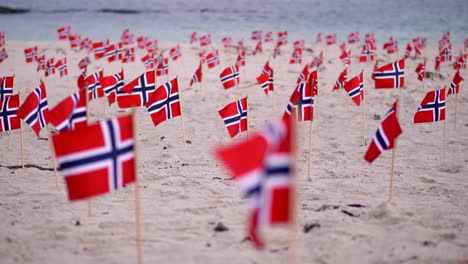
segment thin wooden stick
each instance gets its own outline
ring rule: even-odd
[[[395,154],[396,150],[397,143],[397,139],[395,137],[392,152],[391,168],[390,177],[389,197],[389,200],[387,201],[391,202],[392,198],[393,189],[394,173]]]
[[[309,147],[308,164],[308,181],[311,181],[311,155],[312,145],[313,131],[312,120],[310,121],[309,136]]]
[[[364,91],[365,90],[361,91],[361,96],[363,108],[363,138],[364,146],[368,145],[367,144],[366,135],[366,117],[365,112],[366,114],[365,107],[365,101],[366,101],[362,95]],[[364,87],[364,80],[362,80],[363,84]],[[363,69],[362,72],[363,74]]]
[[[293,108],[291,118],[290,124],[291,128],[290,134],[291,138],[291,151],[292,155],[291,164],[291,186],[289,200],[289,222],[290,220],[289,228],[288,251],[288,264],[294,264],[299,263],[298,258],[298,232],[297,209],[297,204],[298,198],[297,189],[297,180],[295,170],[296,166],[295,165],[296,143],[296,123],[297,117],[295,108]]]
[[[57,167],[55,159],[55,157],[52,140],[50,128],[47,124],[47,126],[48,136],[50,145],[51,153],[51,157],[53,165],[54,172],[56,180],[56,189],[59,190],[59,186],[58,181],[59,181],[58,176]]]
[[[184,148],[186,148],[186,139],[185,128],[183,119],[182,104],[182,93],[181,89],[178,91],[179,97],[180,111],[181,123],[183,138]],[[178,83],[178,76],[176,76],[176,79]]]
[[[11,145],[12,147],[12,133],[10,129],[9,134],[9,138],[8,151],[12,152],[10,151],[12,151]]]
[[[25,165],[24,158],[24,144],[23,133],[22,124],[22,120],[20,120],[20,142],[21,154],[22,168],[23,170]],[[18,94],[19,100],[21,103],[20,95],[19,91]]]
[[[446,120],[444,120],[444,130],[443,134],[444,140],[443,157],[444,161],[446,160],[446,144],[447,146],[446,141],[447,141],[446,138]]]
[[[89,97],[88,93],[89,89],[89,86],[87,82],[85,82],[85,88],[83,89],[86,89],[85,92],[86,111],[86,123],[89,124],[89,117],[90,113],[89,104]],[[88,217],[90,217],[92,215],[91,198],[89,198],[88,201]]]
[[[319,103],[319,94],[317,91],[317,101],[316,99],[317,103],[316,101],[317,105],[317,131],[319,134],[320,128],[320,112],[319,108],[320,110]],[[318,83],[317,84],[318,86]]]
[[[134,140],[134,156],[135,164],[134,162],[135,178],[134,192],[135,196],[135,217],[136,235],[137,263],[140,264],[142,263],[142,249],[141,226],[141,221],[140,217],[141,213],[140,206],[140,190],[139,186],[138,165],[138,148],[137,141],[136,124],[136,120],[135,109],[132,112],[132,125]]]
[[[454,112],[455,110],[454,117],[454,125],[456,131],[457,125],[457,105],[458,97],[458,93],[455,93],[455,108]]]
[[[249,130],[248,115],[248,96],[246,96],[246,110],[247,114],[246,119],[246,136],[248,140],[249,137]]]

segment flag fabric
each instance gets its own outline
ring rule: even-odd
[[[80,44],[80,48],[81,50],[85,50],[89,52],[93,51],[93,42],[88,38],[84,38],[86,39],[81,40]]]
[[[84,89],[86,86],[86,72],[84,71],[83,70],[79,76],[78,75],[77,82],[77,86],[79,90]]]
[[[220,75],[220,79],[222,83],[225,90],[238,86],[239,82],[240,82],[239,71],[239,66],[240,65],[236,64],[228,67],[223,70]]]
[[[375,44],[375,34],[373,33],[366,33],[365,38],[365,43]]]
[[[302,50],[300,49],[295,49],[292,54],[290,61],[290,64],[298,64],[302,63]]]
[[[239,67],[244,66],[245,66],[245,51],[241,51],[243,52],[240,52],[237,58],[236,63]]]
[[[353,32],[349,34],[348,39],[348,43],[350,44],[359,42],[360,40],[359,32]]]
[[[211,44],[212,43],[211,38],[211,34],[206,34],[208,35],[201,36],[199,40],[200,40],[200,46],[206,46]]]
[[[309,67],[312,68],[317,67],[315,68],[319,68],[323,62],[323,50],[321,50],[321,53],[320,51],[319,56],[315,56],[312,62],[311,62]]]
[[[197,41],[198,41],[198,39],[197,32],[192,32],[190,42],[190,44],[192,44]]]
[[[322,43],[322,33],[320,32],[318,32],[316,36],[316,44],[321,43]]]
[[[20,120],[16,113],[20,105],[19,95],[13,95],[3,98],[5,99],[0,99],[0,132],[3,132],[18,129],[20,128]]]
[[[180,45],[178,45],[175,47],[170,49],[170,55],[171,59],[175,61],[180,57],[181,57],[181,52]]]
[[[146,70],[150,70],[150,69],[154,68],[155,63],[154,59],[153,54],[147,54],[147,55],[141,58],[141,62],[142,61],[146,68]]]
[[[81,90],[74,93],[63,100],[50,110],[50,123],[60,132],[72,130],[88,126],[87,125],[86,112],[87,111],[86,106],[85,90]]]
[[[121,36],[121,42],[125,45],[130,45],[134,43],[134,36],[127,27],[123,32]]]
[[[450,44],[448,47],[444,48],[442,52],[440,52],[439,57],[441,58],[441,62],[447,62],[452,60],[452,55],[451,48]]]
[[[117,90],[117,100],[119,108],[128,108],[142,106],[148,102],[152,92],[153,94],[156,90],[155,80],[156,81],[155,75],[156,75],[154,70],[144,73],[135,79],[128,83],[123,87],[119,90]]]
[[[458,94],[459,92],[460,86],[460,82],[464,80],[460,75],[460,73],[458,70],[455,74],[451,83],[448,91],[448,95],[454,94]]]
[[[276,45],[273,52],[273,58],[277,58],[276,57],[281,55],[280,45]]]
[[[256,79],[258,83],[261,87],[266,95],[268,95],[270,83],[270,73],[266,72],[265,72],[256,78]]]
[[[135,60],[135,48],[133,47],[129,48],[128,48],[124,53],[122,57],[122,63],[127,63],[134,62]]]
[[[71,48],[76,48],[80,46],[81,40],[81,36],[77,34],[69,34],[68,37]]]
[[[406,59],[410,57],[411,56],[412,48],[411,44],[409,42],[406,47],[405,53],[405,57],[404,58]]]
[[[230,136],[233,138],[238,134],[243,131],[247,131],[248,127],[247,120],[247,97],[241,99],[231,103],[227,105],[223,108],[218,111],[219,114],[223,120]]]
[[[202,62],[200,62],[199,66],[193,75],[191,80],[190,83],[190,87],[195,83],[201,83],[202,81]]]
[[[133,119],[131,115],[126,115],[102,121],[80,129],[56,134],[52,136],[52,140],[56,159],[60,167],[60,172],[64,176],[67,187],[69,200],[72,201],[89,198],[116,190],[134,182],[136,177],[135,173],[137,165],[135,159],[135,141],[133,133]]]
[[[262,38],[262,30],[256,30],[252,32],[251,37],[252,40],[261,40]]]
[[[245,52],[245,48],[244,41],[245,40],[241,39],[236,43],[238,44],[237,51],[238,52]]]
[[[36,58],[38,54],[38,47],[36,46],[33,47],[24,49],[26,63],[30,63],[36,60]]]
[[[158,40],[154,40],[150,41],[151,40],[146,40],[146,44],[145,46],[146,50],[149,54],[153,54],[157,52],[159,49],[158,44]]]
[[[231,37],[224,37],[223,36],[222,41],[224,48],[230,48],[232,45],[232,41]]]
[[[268,42],[272,42],[274,41],[273,36],[273,32],[269,31],[271,32],[266,32],[264,41],[267,43]]]
[[[464,69],[466,69],[466,60],[468,55],[467,54],[459,53],[461,54],[457,57],[455,62],[454,65],[453,64],[455,70]]]
[[[87,71],[87,67],[91,62],[89,58],[90,57],[87,57],[83,58],[83,59],[79,61],[78,66],[80,69],[81,70]]]
[[[305,40],[298,40],[293,43],[294,49],[302,49],[302,51],[305,47]]]
[[[253,52],[254,57],[257,53],[262,53],[262,45],[261,41],[259,41],[256,46],[254,51]]]
[[[374,65],[373,70],[371,77],[374,81],[375,79],[375,73],[378,68],[379,68],[378,61],[379,60],[376,60]]]
[[[160,57],[158,59],[158,63],[156,69],[157,67],[156,75],[159,76],[164,76],[168,75],[169,65],[169,59],[167,58],[162,58],[161,54]]]
[[[54,58],[51,58],[47,60],[45,68],[45,76],[48,77],[50,75],[55,74],[55,62]]]
[[[421,50],[416,46],[414,46],[415,50],[415,52],[413,58],[414,59],[416,59],[422,56]]]
[[[343,43],[339,45],[339,49],[340,47],[341,52],[345,52],[346,50],[346,43],[345,42],[341,42]]]
[[[94,54],[94,56],[96,60],[101,58],[104,57],[105,54],[107,49],[107,44],[102,41],[100,42],[93,42],[92,45],[92,50]]]
[[[344,69],[337,79],[335,84],[332,90],[332,91],[342,89],[344,89],[344,86],[347,80],[347,69]]]
[[[85,80],[85,85],[87,85],[89,100],[100,98],[105,96],[100,81],[103,76],[103,69],[99,71],[87,76]]]
[[[198,57],[199,56],[201,62],[204,63],[206,62],[206,57],[207,55],[205,50],[202,50],[202,51],[198,53]]]
[[[219,58],[219,54],[218,50],[217,50],[210,52],[206,57],[206,61],[209,69],[210,68],[214,68],[214,67],[219,65],[220,63]]]
[[[0,32],[0,47],[3,47],[5,44],[5,32]]]
[[[123,67],[120,72],[109,76],[102,77],[99,81],[102,87],[102,89],[108,100],[108,104],[111,105],[115,102],[120,89],[124,86],[124,74]]]
[[[278,37],[277,44],[278,46],[282,45],[286,45],[288,42],[288,32],[286,31],[282,31],[284,32],[278,32],[277,37]]]
[[[58,35],[58,39],[60,40],[64,40],[68,39],[71,31],[71,26],[65,26],[63,27],[58,29],[57,31]]]
[[[388,54],[392,54],[398,51],[398,42],[391,37],[390,38],[389,42],[385,43],[384,42],[383,49],[387,51]]]
[[[165,121],[181,115],[181,111],[180,100],[178,90],[178,79],[176,78],[162,85],[152,94],[149,101],[145,105],[155,127],[161,123]]]
[[[402,130],[399,123],[396,112],[397,110],[397,102],[395,102],[390,110],[386,114],[383,119],[364,157],[365,160],[371,163],[385,150],[391,149],[394,147],[394,143],[398,136],[402,134]]]
[[[350,65],[350,57],[349,53],[343,50],[342,53],[339,58],[340,58],[344,66],[345,67],[349,67]]]
[[[291,166],[293,158],[291,150],[291,137],[290,126],[288,122],[284,121],[268,125],[265,129],[257,133],[242,141],[229,146],[218,147],[215,151],[216,156],[233,176],[234,180],[239,183],[241,189],[247,201],[249,211],[248,224],[248,235],[254,246],[258,249],[265,247],[259,232],[261,226],[277,224],[282,224],[289,223],[290,219],[290,205],[294,190],[292,183]]]
[[[326,36],[326,43],[327,45],[331,45],[336,44],[336,33],[329,35]]]
[[[415,69],[415,73],[416,72],[418,76],[418,80],[422,82],[425,75],[425,68],[426,64],[425,60],[424,63],[422,63],[418,64],[417,68]]]
[[[445,88],[428,92],[421,103],[414,117],[414,123],[436,122],[445,120]]]
[[[310,72],[308,77],[307,80],[306,84],[308,87],[312,92],[312,97],[318,94],[318,83],[317,70],[313,70],[315,71]]]
[[[108,46],[104,55],[107,59],[109,63],[117,60],[121,60],[122,56],[122,49],[123,45],[120,41],[118,44],[112,44]]]
[[[435,60],[434,69],[437,73],[438,72],[440,68],[441,61],[441,57],[440,56],[436,56]]]
[[[298,118],[299,121],[313,121],[313,109],[314,105],[313,96],[312,86],[308,85],[304,82],[298,84],[291,95],[289,102],[283,115],[283,120],[288,120],[291,116],[293,108],[297,108]]]
[[[0,63],[1,63],[8,58],[8,55],[5,49],[6,48],[2,48],[2,50],[0,50]]]
[[[38,137],[41,129],[47,125],[49,121],[49,112],[47,98],[46,89],[44,83],[41,83],[38,87],[33,90],[27,97],[26,99],[16,112],[16,114],[19,118],[23,120],[31,127]]]
[[[0,100],[3,100],[13,94],[14,76],[5,76],[0,78]]]
[[[302,82],[307,82],[307,79],[309,75],[309,66],[307,63],[298,77],[297,82],[296,80],[296,84],[298,84]]]
[[[372,45],[368,43],[364,44],[366,45],[363,45],[361,53],[359,60],[361,62],[366,62],[373,61],[375,58],[375,53],[373,49],[372,50]]]
[[[269,78],[268,83],[269,81],[268,90],[269,91],[273,92],[274,90],[274,73],[273,68],[270,67],[269,62],[268,60],[267,62],[264,66],[263,71],[262,69],[262,74],[267,73],[269,74]]]
[[[45,59],[45,55],[40,56],[36,57],[36,61],[38,64],[37,68],[37,72],[39,72],[41,70],[45,70],[45,65],[46,61]]]
[[[149,41],[147,36],[139,36],[137,39],[137,47],[141,49],[145,49],[148,41]]]
[[[387,64],[377,69],[374,74],[375,82],[375,88],[404,88],[405,59],[403,59],[393,63]]]
[[[357,106],[360,106],[361,102],[364,98],[363,76],[363,72],[360,73],[345,83],[344,88],[350,97]]]
[[[67,62],[66,57],[63,58],[57,61],[57,64],[56,62],[55,66],[59,72],[61,78],[62,76],[68,75]]]

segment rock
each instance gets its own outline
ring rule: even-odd
[[[166,150],[168,148],[165,146],[164,145],[163,150]]]
[[[165,136],[161,136],[160,139],[161,141],[165,139]]]
[[[189,140],[186,140],[187,145],[188,144],[189,144],[193,143]]]
[[[374,114],[373,116],[373,120],[380,120],[381,119],[380,115]]]
[[[357,217],[360,215],[356,215],[350,212],[345,210],[341,210],[341,212],[349,216],[353,217]]]
[[[224,232],[229,230],[225,225],[219,222],[215,227],[214,230],[216,232]]]
[[[80,226],[81,224],[79,220],[76,220],[75,225],[76,226]]]
[[[366,207],[360,204],[348,204],[347,206],[352,207],[359,208],[363,208]]]
[[[320,224],[316,223],[311,223],[313,224],[305,224],[303,230],[304,233],[308,233],[311,230],[315,228],[320,228]]]

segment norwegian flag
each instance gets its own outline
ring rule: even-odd
[[[416,37],[412,39],[413,46],[420,48],[421,48],[422,45],[421,44],[422,39],[420,37]]]
[[[398,52],[398,41],[393,39],[391,36],[389,42],[385,43],[384,42],[383,49],[387,51],[388,54],[392,54],[396,52]]]
[[[319,68],[323,62],[323,49],[319,54],[319,56],[315,56],[313,60],[310,64],[309,68],[315,68],[313,67]]]
[[[147,36],[139,36],[137,39],[137,44],[138,48],[143,49],[145,49],[147,45],[148,41],[149,41]]]
[[[357,75],[345,83],[344,88],[350,97],[357,106],[360,106],[361,101],[364,100],[363,73],[362,71],[361,73]]]
[[[61,78],[62,76],[68,75],[67,62],[66,57],[63,58],[57,61],[57,64],[56,62],[55,66],[59,72]]]
[[[437,73],[438,72],[440,68],[441,60],[440,56],[436,56],[435,60],[434,69]]]
[[[256,46],[255,51],[254,49],[253,53],[254,57],[257,53],[262,53],[262,45],[261,41],[259,41]]]
[[[445,120],[445,92],[446,94],[445,88],[428,92],[421,103],[414,117],[414,123],[436,122]]]
[[[410,43],[407,43],[406,50],[405,49],[405,54],[404,58],[407,59],[411,57],[412,47]]]
[[[274,40],[273,36],[273,32],[269,31],[271,32],[266,32],[264,41],[267,43],[268,42],[273,42]]]
[[[150,99],[145,105],[155,127],[161,123],[165,121],[181,115],[181,111],[180,100],[178,90],[178,79],[176,78],[166,83],[158,88],[150,98]]]
[[[347,81],[347,69],[345,68],[342,73],[341,73],[336,81],[334,86],[332,90],[332,91],[342,89],[344,89],[344,86]]]
[[[299,49],[303,50],[305,47],[305,40],[298,40],[293,43],[294,49]]]
[[[245,66],[245,51],[241,51],[243,52],[240,52],[237,58],[236,63],[238,65],[240,66],[238,67]]]
[[[51,58],[47,60],[45,68],[45,77],[48,77],[50,75],[55,74],[55,62],[54,58]]]
[[[233,139],[235,136],[243,131],[247,131],[248,126],[247,125],[247,97],[241,99],[231,103],[227,105],[223,108],[218,111],[219,114],[223,120],[227,129],[229,134]]]
[[[122,57],[122,63],[127,63],[134,62],[135,60],[135,49],[136,48],[132,47],[128,49],[124,52],[124,53]]]
[[[444,49],[439,55],[440,59],[441,57],[441,62],[447,62],[452,60],[452,58],[451,45],[447,46],[449,47],[444,48]]]
[[[201,62],[204,63],[206,62],[206,57],[207,55],[205,50],[202,50],[202,51],[198,53],[198,57],[199,56]]]
[[[153,54],[147,54],[147,55],[141,58],[141,60],[144,64],[146,68],[146,70],[150,70],[150,69],[154,68],[155,62],[153,56]]]
[[[293,156],[291,150],[291,135],[289,122],[284,121],[267,125],[266,129],[256,133],[247,139],[229,146],[219,147],[215,150],[216,156],[233,176],[234,180],[239,183],[240,187],[246,198],[249,209],[248,232],[249,238],[257,249],[263,248],[264,244],[259,233],[260,227],[266,225],[290,223],[290,206],[294,192],[291,171]]]
[[[329,35],[326,36],[326,43],[327,45],[331,45],[336,44],[336,33]]]
[[[39,87],[35,88],[27,97],[26,99],[16,112],[16,114],[19,118],[23,120],[31,127],[38,137],[41,129],[47,125],[49,121],[49,111],[48,107],[46,89],[43,82]]]
[[[231,48],[232,46],[232,41],[231,37],[224,37],[223,36],[222,41],[224,48]]]
[[[219,54],[218,50],[216,50],[211,52],[206,55],[206,61],[209,69],[210,68],[214,68],[214,67],[219,65],[220,63],[219,58]]]
[[[256,30],[252,32],[251,35],[251,39],[254,40],[261,40],[262,38],[262,34],[263,34],[262,30]]]
[[[421,50],[416,46],[415,47],[415,55],[414,53],[413,59],[416,59],[422,56]]]
[[[5,32],[0,32],[0,47],[3,47],[5,44]]]
[[[133,128],[133,119],[131,115],[126,115],[106,120],[87,126],[87,127],[53,135],[52,138],[56,159],[60,167],[60,172],[64,176],[68,192],[68,200],[73,201],[89,198],[116,190],[125,187],[129,184],[134,182],[136,178],[135,143]]]
[[[296,82],[296,84],[302,83],[303,82],[307,82],[307,79],[309,75],[309,66],[310,65],[306,64],[303,69],[298,78]]]
[[[41,70],[45,70],[45,63],[46,63],[45,59],[45,55],[44,55],[36,57],[36,61],[38,64],[37,68],[37,72]]]
[[[81,40],[81,36],[77,34],[70,34],[68,37],[70,44],[71,48],[76,48],[80,46]]]
[[[256,78],[256,79],[258,83],[261,87],[266,95],[268,95],[270,83],[270,73],[268,72],[262,72],[261,75]]]
[[[89,58],[90,57],[86,57],[84,58],[81,60],[80,60],[78,65],[81,71],[82,70],[87,71],[87,67],[91,62]]]
[[[197,32],[192,32],[190,42],[190,44],[192,44],[197,41],[198,41],[198,39]]]
[[[181,58],[181,50],[179,45],[178,45],[175,47],[170,49],[170,56],[173,61],[176,61],[180,56]]]
[[[283,115],[283,120],[288,120],[291,115],[292,109],[297,107],[298,117],[298,121],[313,121],[313,110],[314,106],[312,86],[304,82],[302,82],[297,85],[292,94],[290,98],[289,102]]]
[[[92,44],[93,46],[93,42],[88,38],[83,39],[80,43],[80,49],[83,50],[83,49],[89,52],[91,52],[93,49]]]
[[[339,47],[342,52],[345,52],[346,50],[346,44],[347,43],[343,42],[342,43]]]
[[[404,86],[405,64],[405,60],[403,59],[393,63],[387,64],[381,67],[374,71],[375,88],[403,88]]]
[[[290,64],[298,64],[302,63],[302,50],[300,49],[295,49],[292,54],[290,61]]]
[[[193,75],[191,80],[190,83],[190,87],[195,83],[201,83],[202,81],[202,62],[200,62],[199,66]]]
[[[87,85],[85,81],[86,81],[86,72],[84,71],[83,70],[79,76],[78,75],[77,82],[77,86],[79,90],[84,89],[86,86]]]
[[[108,46],[104,55],[107,59],[109,63],[117,60],[121,60],[122,58],[122,51],[123,45],[120,41],[118,44],[112,44]]]
[[[1,77],[0,82],[0,100],[3,100],[13,94],[14,76],[4,76],[6,77]]]
[[[312,96],[314,96],[318,94],[318,83],[317,70],[313,70],[315,71],[310,72],[308,77],[307,80],[306,85],[308,86],[307,89],[310,89],[312,92]]]
[[[58,29],[57,31],[58,35],[58,39],[60,40],[64,40],[68,39],[71,31],[71,26],[65,26],[63,27]]]
[[[359,32],[353,32],[349,34],[348,38],[348,42],[349,44],[356,43],[360,41],[360,37]]]
[[[365,38],[365,43],[369,43],[370,44],[375,45],[375,34],[373,33],[366,33]]]
[[[286,45],[288,42],[288,32],[286,31],[282,31],[284,32],[278,32],[277,36],[278,36],[277,44],[278,46],[282,45]]]
[[[277,58],[276,57],[281,55],[280,45],[276,45],[273,52],[273,58]]]
[[[24,49],[24,51],[26,63],[30,63],[36,60],[36,58],[38,54],[38,48],[39,47],[35,46],[31,48],[28,48]]]
[[[422,82],[425,75],[426,60],[422,63],[418,64],[417,68],[415,69],[415,73],[416,72],[418,76],[418,80]]]
[[[151,41],[147,40],[146,43],[146,47],[145,47],[148,53],[153,54],[155,53],[159,50],[158,41],[159,40],[155,40]]]
[[[396,112],[397,110],[397,102],[395,102],[390,110],[385,115],[382,122],[377,130],[371,143],[364,157],[365,160],[371,163],[385,150],[391,149],[394,147],[394,143],[398,136],[402,134],[402,130],[398,121]]]
[[[94,54],[96,60],[101,58],[105,55],[107,48],[108,45],[102,41],[100,42],[93,42],[92,46],[92,50]]]
[[[89,100],[100,98],[105,96],[100,81],[103,76],[103,70],[100,70],[100,71],[87,76],[85,80],[85,86],[87,85]]]
[[[459,94],[460,82],[464,80],[460,75],[459,71],[457,71],[454,76],[449,88],[448,93],[448,95],[455,94]]]
[[[145,105],[148,101],[152,93],[156,92],[155,79],[156,72],[153,70],[144,73],[135,79],[128,83],[123,87],[119,90],[117,90],[117,100],[119,108],[128,108],[141,106]]]
[[[156,75],[159,76],[163,76],[168,75],[169,66],[169,62],[168,58],[162,58],[164,59],[159,59],[158,63],[156,69],[157,67]],[[161,55],[160,56],[161,58]]]
[[[316,36],[316,44],[321,43],[322,43],[322,33],[320,32],[318,32]]]
[[[269,81],[268,91],[274,92],[274,73],[273,68],[270,67],[269,62],[268,60],[267,62],[264,66],[263,71],[262,69],[262,74],[267,73],[269,74],[269,78],[268,83]]]
[[[134,36],[127,27],[123,32],[121,36],[121,42],[125,45],[130,45],[134,43]]]
[[[238,47],[237,45],[237,52],[242,52],[244,51],[245,53],[245,48],[244,41],[245,40],[241,39],[237,42]]]
[[[50,123],[60,132],[62,132],[82,128],[87,126],[86,111],[86,105],[85,90],[81,90],[74,93],[63,100],[50,110]]]
[[[200,46],[206,46],[211,44],[212,43],[211,38],[211,34],[206,34],[208,35],[201,36],[200,39]]]
[[[457,57],[456,62],[454,64],[454,69],[457,70],[462,69],[466,69],[466,60],[468,55],[466,53],[464,54],[461,53],[459,57]]]
[[[18,109],[20,104],[19,96],[17,93],[16,95],[12,95],[0,100],[0,132],[10,131],[11,130],[20,129],[20,120],[16,113],[17,109]]]
[[[349,67],[350,65],[350,57],[349,53],[343,50],[342,53],[339,58],[340,58],[344,66],[345,67]]]
[[[238,85],[240,81],[239,72],[239,67],[236,63],[235,65],[231,66],[228,67],[223,70],[220,75],[220,79],[222,83],[225,90],[232,88]]]
[[[108,104],[111,105],[116,101],[117,94],[118,94],[120,89],[124,86],[124,74],[123,67],[120,72],[109,76],[102,77],[99,82],[101,83],[102,89],[108,100]]]
[[[359,60],[361,62],[366,62],[373,61],[375,58],[375,53],[373,49],[372,50],[372,45],[368,43],[364,44],[366,45],[363,45],[361,53]]]

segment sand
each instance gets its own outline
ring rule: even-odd
[[[468,155],[468,97],[463,83],[458,100],[457,128],[454,127],[454,96],[447,97],[447,149],[445,162],[443,158],[443,140],[444,122],[413,125],[413,116],[426,92],[450,84],[454,72],[448,64],[441,65],[441,78],[426,79],[424,89],[414,70],[419,61],[407,60],[405,86],[401,100],[400,123],[404,132],[397,141],[393,202],[388,204],[391,151],[385,151],[371,166],[362,158],[367,148],[364,144],[361,109],[354,105],[344,91],[330,91],[342,68],[338,46],[323,47],[325,61],[319,72],[319,113],[313,123],[311,181],[307,181],[309,123],[299,123],[297,164],[299,223],[298,248],[300,263],[460,263],[468,261]],[[215,146],[243,140],[245,133],[231,140],[217,111],[226,104],[247,95],[249,99],[249,125],[252,132],[272,118],[279,118],[285,108],[299,72],[321,49],[316,45],[308,45],[302,65],[288,65],[292,45],[282,49],[283,56],[270,62],[275,71],[275,100],[264,95],[255,79],[272,53],[273,44],[266,43],[262,54],[246,58],[246,69],[241,69],[241,85],[226,92],[221,86],[219,75],[223,68],[235,63],[237,55],[234,49],[229,51],[219,46],[221,65],[214,69],[204,68],[202,89],[198,84],[189,89],[189,81],[198,64],[198,46],[182,45],[182,60],[170,63],[170,78],[179,76],[187,145],[183,141],[180,117],[168,121],[155,128],[144,107],[137,111],[138,151],[141,198],[143,263],[286,263],[288,250],[288,231],[285,227],[261,229],[268,247],[263,251],[257,251],[245,239],[247,210],[238,187],[211,154]],[[12,150],[8,151],[9,137],[6,133],[0,140],[0,263],[136,263],[134,186],[93,199],[91,203],[92,215],[88,216],[88,203],[84,201],[69,203],[62,177],[57,190],[46,129],[38,140],[29,127],[24,127],[24,161],[50,170],[34,168],[10,169],[6,167],[21,165],[19,130],[12,133]],[[40,77],[45,81],[50,109],[76,89],[76,79],[79,73],[77,62],[86,56],[86,52],[70,50],[67,42],[7,42],[6,48],[10,58],[0,64],[1,75],[15,74],[15,91],[21,92],[22,99],[38,85]],[[366,97],[366,140],[370,142],[381,120],[374,119],[374,114],[383,117],[399,94],[399,90],[375,90],[370,75],[374,64],[358,64],[359,47],[352,46],[353,57],[349,77],[364,69]],[[36,64],[25,64],[23,49],[38,44],[40,52],[57,59],[67,54],[69,78],[61,78],[57,75],[46,78],[36,72]],[[91,101],[91,122],[123,113],[116,106],[105,107],[106,99]],[[140,58],[146,54],[138,50],[135,63],[123,65],[127,82],[146,71]],[[90,73],[104,67],[105,76],[118,72],[122,64],[96,60],[91,55]],[[427,48],[423,54],[428,57],[427,71],[432,71],[436,48]],[[379,65],[391,62],[396,56],[383,54],[379,46]],[[215,232],[214,228],[220,222],[229,229],[224,232]],[[176,43],[160,43],[166,51]],[[156,83],[161,84],[170,79],[161,76]],[[303,227],[313,224],[313,228],[304,233]],[[453,47],[457,55],[460,47]]]

